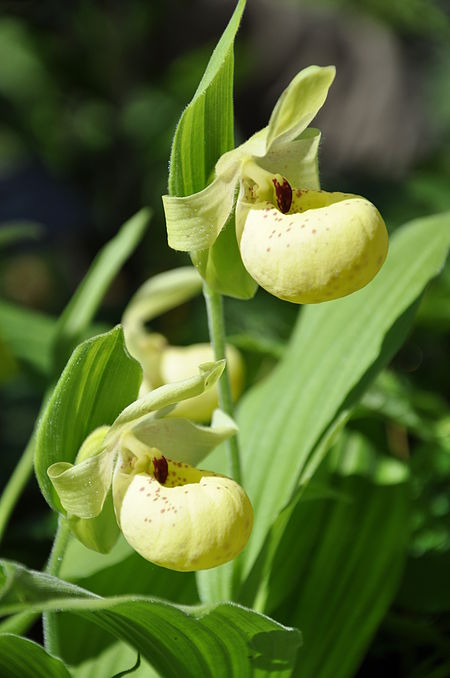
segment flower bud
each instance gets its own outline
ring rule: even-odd
[[[197,372],[198,365],[215,360],[213,350],[209,344],[203,343],[184,347],[169,346],[163,351],[159,367],[162,383],[169,383],[188,378]],[[183,417],[199,422],[210,421],[213,412],[218,406],[218,397],[217,386],[196,397],[180,402],[174,411],[172,416]],[[237,400],[243,389],[244,373],[244,367],[240,352],[233,346],[227,344],[226,351],[227,369],[230,381],[231,390],[233,401]]]

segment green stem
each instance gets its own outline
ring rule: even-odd
[[[60,571],[70,532],[70,529],[67,520],[61,516],[59,518],[57,531],[50,556],[45,571],[46,573],[54,576],[58,576]],[[44,612],[43,617],[44,641],[47,651],[55,655],[59,655],[59,641],[56,624],[56,612]]]
[[[32,473],[33,467],[34,445],[34,433],[28,443],[18,463],[9,479],[7,484],[4,489],[0,499],[0,542],[2,539],[10,517],[20,496],[22,493]]]
[[[226,347],[225,340],[225,328],[222,296],[210,288],[204,282],[203,291],[207,309],[209,332],[216,360],[223,360],[226,356],[225,351]],[[237,436],[234,436],[226,441],[226,445],[228,453],[230,473],[231,477],[239,483],[242,483],[239,449]],[[218,383],[219,403],[222,410],[231,416],[233,413],[233,404],[232,400],[228,369],[226,368]]]
[[[50,556],[45,569],[48,574],[58,576],[60,570],[70,531],[67,523],[64,518],[60,517],[57,531]],[[0,632],[24,635],[33,624],[40,617],[39,613],[34,613],[24,612],[13,615],[0,623]],[[53,654],[57,653],[58,647],[58,641],[54,622],[56,613],[44,613],[43,618],[44,630],[44,634],[46,645]]]
[[[33,472],[34,450],[36,429],[36,425],[31,436],[18,463],[8,481],[0,497],[0,543],[2,539],[10,518],[19,499],[23,491]],[[36,421],[38,422],[52,390],[51,386],[45,393]]]

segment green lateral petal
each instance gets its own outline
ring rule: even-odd
[[[318,162],[318,152],[321,135],[319,130],[312,128],[308,128],[301,134],[300,138],[285,145],[277,146],[268,152],[266,156],[258,160],[258,164],[264,169],[274,174],[280,174],[286,178],[292,187],[298,187],[316,190],[320,189]]]
[[[165,213],[169,246],[175,250],[186,251],[205,250],[212,246],[229,218],[233,206],[235,190],[238,179],[238,168],[233,171],[216,177],[213,182],[200,192],[184,197],[179,197],[166,195],[162,198]]]
[[[216,383],[220,377],[225,367],[226,360],[222,360],[215,362],[211,362],[205,363],[199,366],[199,374],[188,379],[161,386],[125,408],[115,421],[111,429],[110,435],[115,435],[118,428],[148,414],[175,404],[182,400],[197,396],[201,394]]]
[[[236,434],[238,429],[234,421],[226,414],[218,409],[213,414],[211,426],[205,426],[197,425],[187,419],[175,418],[160,418],[150,415],[140,420],[136,425],[131,428],[131,433],[142,442],[150,447],[155,447],[164,455],[169,457],[175,461],[180,461],[195,466],[200,462],[218,445],[225,440]]]
[[[105,451],[87,459],[79,464],[74,465],[64,462],[58,462],[50,466],[47,472],[65,511],[81,518],[93,518],[101,512],[105,499],[110,487],[115,456],[115,452],[110,450]]]
[[[282,144],[288,143],[300,135],[316,115],[324,103],[329,89],[335,77],[335,68],[331,66],[327,67],[310,66],[298,73],[281,95],[271,115],[267,140],[267,147],[269,151]]]

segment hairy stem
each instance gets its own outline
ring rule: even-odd
[[[59,574],[70,533],[70,529],[67,520],[60,515],[58,523],[58,527],[52,549],[45,571],[54,576],[58,576]],[[53,612],[45,612],[43,615],[43,625],[45,646],[48,652],[55,655],[59,655],[59,641],[55,622],[57,613]]]
[[[225,358],[225,328],[222,297],[219,293],[215,292],[204,283],[203,291],[206,303],[210,338],[216,360],[220,360]],[[241,475],[240,457],[237,436],[234,436],[226,441],[226,445],[228,453],[230,476],[240,484],[242,480]],[[218,382],[219,403],[222,410],[231,416],[233,413],[233,407],[228,370],[227,367]]]

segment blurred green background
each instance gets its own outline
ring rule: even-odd
[[[111,287],[98,318],[99,328],[117,323],[131,294],[152,274],[187,263],[186,257],[167,248],[161,201],[166,185],[171,140],[178,118],[195,91],[210,54],[235,5],[230,0],[158,0],[38,2],[1,1],[0,36],[0,292],[1,302],[36,311],[30,331],[40,331],[44,345],[52,327],[98,250],[130,215],[146,204],[155,212],[144,240]],[[450,3],[430,0],[250,0],[236,45],[236,141],[241,141],[266,124],[275,101],[292,76],[308,64],[336,64],[338,74],[325,108],[314,122],[322,131],[321,172],[323,188],[361,193],[377,204],[390,230],[415,217],[450,210]],[[437,449],[424,432],[427,425],[448,426],[446,399],[449,380],[450,274],[448,267],[423,298],[414,332],[391,366],[404,388],[395,402],[417,414],[416,431],[407,416],[404,426],[390,424],[381,428],[370,418],[358,425],[386,438],[392,453],[412,457],[417,499],[413,551],[446,554],[435,567],[443,573],[450,563],[450,525],[449,512],[450,444]],[[435,673],[434,656],[450,661],[445,639],[450,630],[450,592],[447,583],[446,606],[419,604],[405,618],[396,608],[380,630],[359,675],[409,675],[418,661],[432,661],[429,675],[446,677],[447,672]],[[251,302],[226,301],[228,332],[247,358],[247,385],[264,375],[281,353],[299,309],[260,292]],[[0,467],[3,480],[10,474],[31,432],[45,384],[45,375],[35,365],[15,357],[3,346]],[[30,485],[16,512],[3,548],[5,555],[40,568],[48,551],[54,523],[35,485]],[[178,344],[207,339],[207,327],[201,299],[164,316],[152,326]],[[419,575],[408,570],[402,595],[408,597]],[[9,237],[12,227],[24,237]]]

